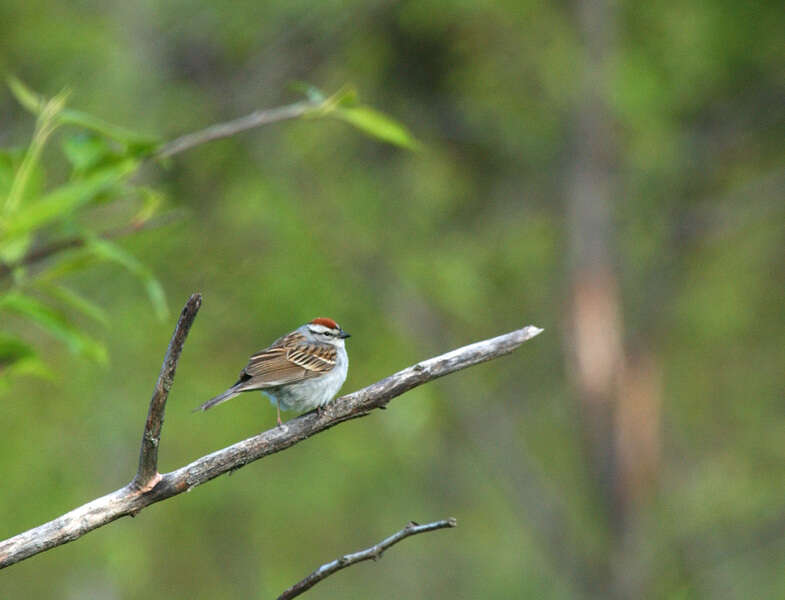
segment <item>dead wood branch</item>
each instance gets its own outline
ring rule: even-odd
[[[0,542],[0,568],[6,567],[44,551],[74,540],[123,516],[134,516],[145,507],[179,494],[261,458],[279,452],[344,421],[366,416],[375,409],[384,407],[394,398],[419,385],[479,363],[494,359],[511,352],[528,340],[541,333],[542,329],[530,326],[453,350],[445,354],[422,361],[364,388],[336,399],[325,407],[320,414],[314,411],[291,420],[283,427],[277,427],[202,457],[185,466],[166,474],[157,474],[157,454],[164,406],[185,337],[201,302],[201,297],[196,293],[186,304],[168,350],[146,420],[137,475],[126,486],[77,508],[47,523]]]
[[[276,600],[288,600],[300,595],[327,577],[354,564],[371,559],[378,560],[387,549],[408,537],[419,534],[446,528],[451,528],[457,525],[456,519],[451,518],[422,525],[412,522],[408,523],[403,529],[390,536],[371,547],[351,554],[344,555],[334,561],[325,564],[283,592]]]

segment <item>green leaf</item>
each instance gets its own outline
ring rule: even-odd
[[[38,116],[36,127],[32,140],[22,161],[16,172],[9,191],[5,199],[3,207],[3,219],[7,218],[18,210],[26,193],[27,186],[36,167],[41,153],[48,138],[57,127],[56,117],[64,107],[68,92],[62,92],[44,104]]]
[[[16,174],[24,159],[26,153],[26,149],[16,148],[14,149],[0,149],[0,204],[3,204],[2,200],[10,191],[14,181]],[[44,175],[40,164],[32,165],[28,178],[22,203],[26,202],[30,198],[35,198],[41,195],[44,185]]]
[[[42,378],[51,379],[51,372],[38,357],[34,349],[29,344],[14,336],[0,333],[0,392],[6,391],[9,387],[9,380],[12,376],[21,375],[34,375]]]
[[[114,262],[124,267],[139,278],[142,282],[158,318],[165,321],[169,313],[164,291],[160,283],[154,276],[150,270],[135,257],[117,245],[104,239],[95,238],[88,241],[87,247],[93,254],[102,259]]]
[[[35,350],[28,344],[17,337],[0,332],[0,365],[6,365],[31,356],[35,356]]]
[[[128,142],[126,151],[128,156],[140,159],[144,159],[152,156],[164,145],[159,138],[140,138],[137,140],[132,142]]]
[[[6,265],[16,265],[26,254],[33,238],[32,234],[24,234],[26,235],[17,236],[13,239],[3,241],[0,245],[0,258]]]
[[[65,256],[58,254],[58,259],[54,263],[38,273],[37,280],[48,283],[82,270],[91,265],[97,263],[97,257],[83,247],[64,251]]]
[[[6,196],[10,190],[17,169],[23,157],[21,150],[14,150],[0,149],[0,197]]]
[[[11,92],[18,102],[26,109],[36,115],[40,113],[45,103],[44,98],[34,92],[14,76],[7,76],[7,82]]]
[[[72,352],[95,361],[101,364],[107,364],[107,351],[103,344],[85,334],[67,320],[64,315],[36,299],[17,292],[10,292],[0,298],[0,310],[19,315],[31,321],[52,335],[63,341]]]
[[[350,84],[340,89],[330,98],[326,101],[337,107],[355,107],[359,105],[359,95],[356,88]]]
[[[135,160],[127,159],[118,164],[96,172],[82,180],[63,185],[46,195],[36,202],[29,204],[6,221],[4,231],[0,227],[0,249],[6,243],[16,237],[27,234],[71,214],[77,209],[95,199],[99,194],[108,190],[125,176],[134,171],[139,163]]]
[[[62,146],[64,154],[74,168],[75,172],[84,172],[99,164],[112,154],[111,149],[104,138],[95,134],[80,132],[80,133],[69,135],[63,141]]]
[[[10,379],[15,376],[25,375],[34,376],[42,379],[53,380],[52,371],[36,356],[32,356],[23,358],[5,366],[0,366],[0,394],[8,392],[11,388]]]
[[[302,93],[310,101],[316,103],[323,103],[327,97],[323,91],[316,87],[306,82],[296,81],[289,85],[290,89]]]
[[[321,91],[315,88],[310,89],[306,88],[306,92],[312,102],[318,102],[319,104],[309,109],[304,115],[305,118],[322,118],[328,116],[335,116],[335,113],[341,108],[348,108],[358,106],[358,96],[356,90],[353,86],[344,86],[335,93],[326,98]]]
[[[145,223],[157,214],[165,200],[165,196],[161,191],[146,187],[140,187],[136,190],[141,193],[142,205],[139,210],[134,216],[132,221],[135,223]]]
[[[25,157],[26,152],[22,150],[0,151],[0,199],[10,192],[17,172]],[[27,252],[32,238],[30,234],[18,236],[16,239],[0,244],[0,260],[7,264],[14,264]],[[33,198],[39,196],[44,186],[44,177],[39,164],[30,165],[24,190],[24,196],[21,201],[23,205]],[[3,220],[0,216],[0,233],[2,233],[2,226]],[[4,241],[0,236],[0,242]]]
[[[130,152],[133,156],[139,156],[140,152],[149,149],[153,149],[160,143],[159,139],[152,136],[142,135],[122,127],[107,122],[99,118],[78,110],[66,109],[59,114],[59,123],[73,125],[87,129],[128,145]]]
[[[405,127],[386,115],[367,106],[362,105],[353,107],[338,106],[329,114],[348,123],[364,132],[388,143],[412,150],[419,150],[422,146]]]
[[[80,294],[64,286],[45,283],[39,283],[38,287],[48,295],[65,305],[79,312],[105,326],[109,326],[109,320],[107,314],[104,309]]]
[[[156,137],[139,134],[125,128],[107,122],[99,118],[78,110],[64,108],[58,113],[57,120],[58,124],[65,124],[78,126],[101,134],[107,137],[123,143],[134,149],[131,155],[138,156],[139,151],[143,149],[155,148],[161,141]],[[47,103],[46,99],[32,90],[15,77],[9,75],[7,79],[10,90],[19,103],[26,109],[34,114],[39,115],[44,109]]]

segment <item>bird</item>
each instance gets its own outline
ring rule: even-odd
[[[277,424],[282,427],[281,410],[296,410],[301,412],[322,407],[334,398],[344,383],[348,373],[348,357],[344,341],[351,336],[332,319],[320,316],[279,338],[266,348],[252,355],[240,373],[238,381],[224,392],[200,405],[194,411],[205,411],[242,393],[257,390],[266,394],[277,410]]]

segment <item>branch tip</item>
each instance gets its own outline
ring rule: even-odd
[[[307,576],[283,592],[276,600],[289,600],[300,595],[324,579],[337,572],[354,564],[368,560],[378,561],[385,551],[402,540],[408,537],[441,529],[455,527],[456,523],[455,517],[422,525],[411,521],[402,529],[374,545],[366,549],[350,554],[344,555],[333,561],[322,565]]]
[[[144,431],[138,472],[133,481],[120,489],[82,505],[51,521],[0,542],[0,569],[78,538],[123,516],[141,511],[145,507],[187,491],[247,464],[286,449],[342,422],[364,416],[413,388],[454,372],[508,354],[543,330],[531,326],[468,345],[417,363],[425,368],[408,367],[364,388],[334,400],[320,416],[314,411],[290,420],[285,432],[276,427],[195,460],[191,463],[169,473],[161,474],[157,472],[157,453],[163,419],[163,410],[175,370],[186,337],[201,304],[201,294],[192,294],[181,314],[163,362],[159,381],[168,381],[168,386],[155,386]],[[424,525],[415,525],[381,543],[390,543],[418,533],[456,526],[455,518]]]
[[[309,101],[302,101],[291,104],[269,109],[259,110],[233,120],[213,125],[198,131],[183,135],[161,146],[154,155],[154,158],[165,159],[195,147],[212,141],[230,137],[239,133],[265,125],[286,120],[294,119],[302,116],[320,104]]]

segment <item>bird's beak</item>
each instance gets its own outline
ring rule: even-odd
[[[351,335],[343,330],[341,329],[339,332],[338,337],[342,339],[348,338],[352,336]]]

